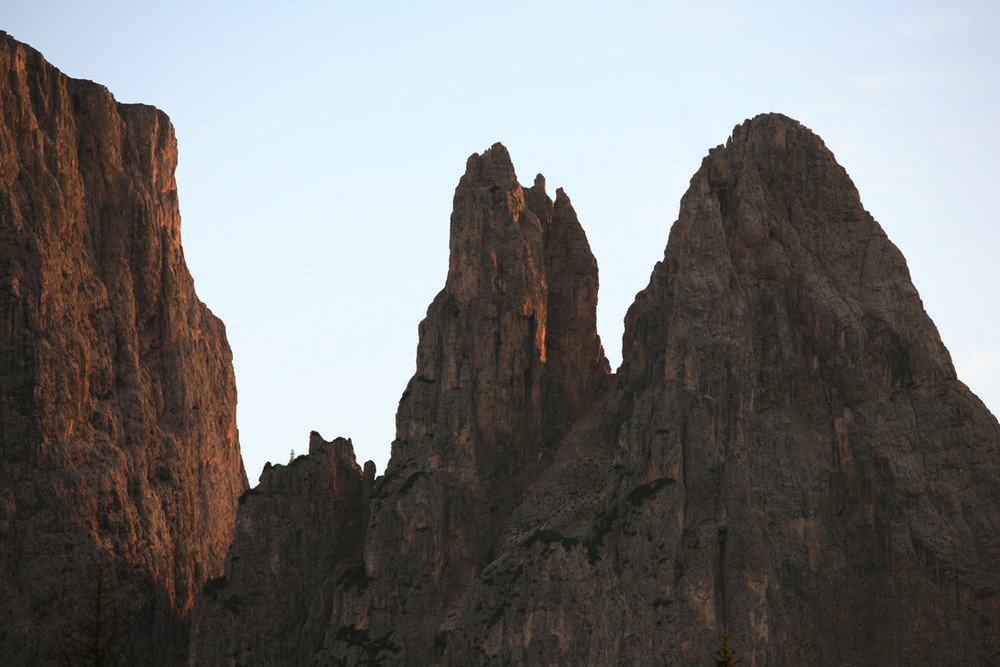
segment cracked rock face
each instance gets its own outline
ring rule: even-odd
[[[463,311],[441,305],[470,303],[489,285],[508,285],[514,278],[490,273],[497,265],[519,277],[538,264],[526,253],[507,263],[491,260],[509,238],[464,232],[469,197],[458,188],[449,283],[423,323],[417,375],[400,405],[399,434],[388,478],[375,502],[364,561],[371,581],[349,616],[334,618],[324,655],[357,664],[369,653],[399,664],[689,664],[705,660],[726,626],[748,664],[882,664],[914,659],[924,664],[995,661],[998,649],[999,431],[997,421],[956,377],[947,352],[925,312],[900,254],[862,206],[852,182],[819,138],[794,120],[766,114],[737,127],[728,143],[712,151],[693,178],[662,260],[626,317],[624,362],[608,394],[592,393],[592,409],[578,412],[519,485],[511,483],[534,452],[521,439],[516,460],[492,435],[460,428],[471,420],[457,419],[449,431],[441,405],[507,406],[495,418],[503,426],[525,401],[504,404],[476,372],[539,329],[525,326],[516,339],[502,314],[538,312],[530,306],[499,307],[487,298],[494,338],[447,333]],[[520,201],[515,187],[492,185],[481,194],[510,221]],[[510,170],[474,156],[462,185],[484,172],[496,183],[513,184]],[[460,331],[483,331],[479,312]]]
[[[93,595],[101,581],[104,611],[119,618],[113,647],[125,664],[178,664],[186,651],[187,618],[204,581],[219,572],[234,529],[237,496],[246,488],[235,423],[236,392],[225,328],[197,298],[182,255],[174,169],[178,154],[172,127],[164,114],[148,106],[119,104],[102,85],[66,78],[35,51],[4,34],[0,34],[0,303],[0,598],[0,653],[8,664],[50,664],[94,618]]]
[[[788,117],[762,115],[736,128],[728,143],[710,152],[691,182],[664,256],[626,317],[624,357],[604,426],[570,447],[614,456],[614,467],[593,467],[594,490],[605,497],[585,512],[559,519],[563,545],[572,537],[590,546],[588,571],[582,549],[566,549],[553,564],[537,567],[516,558],[523,595],[560,580],[558,594],[546,605],[559,610],[563,636],[587,637],[588,649],[571,640],[556,652],[575,662],[596,656],[644,665],[651,655],[678,665],[699,661],[727,625],[749,664],[882,664],[913,660],[923,664],[990,663],[998,651],[998,576],[1000,431],[996,420],[956,377],[949,357],[912,284],[902,256],[867,212],[846,173],[817,136]],[[530,611],[534,605],[522,603],[529,612],[515,617],[509,643],[494,644],[496,656],[517,655],[521,638],[537,633]],[[590,590],[605,591],[606,601],[567,615]]]
[[[507,150],[499,143],[481,155],[473,155],[456,190],[451,225],[451,254],[447,284],[431,305],[420,329],[416,372],[400,402],[392,459],[373,502],[363,561],[370,583],[350,608],[358,610],[335,619],[327,636],[332,652],[358,652],[341,628],[364,627],[372,638],[392,633],[394,643],[408,645],[408,660],[419,662],[440,659],[442,639],[459,610],[467,585],[479,575],[497,547],[509,514],[552,458],[564,433],[605,393],[609,370],[596,329],[597,265],[568,198],[561,190],[550,200],[540,175],[529,189],[518,184]]]
[[[267,470],[261,484],[241,507],[237,537],[229,553],[225,586],[201,596],[194,626],[190,664],[270,664],[278,656],[293,664],[388,661],[430,664],[438,660],[467,588],[489,562],[504,533],[507,518],[552,459],[563,436],[595,407],[608,388],[609,370],[596,330],[597,267],[569,200],[560,189],[552,201],[540,175],[527,190],[518,183],[506,149],[498,144],[481,155],[472,155],[455,194],[449,277],[420,328],[417,371],[400,400],[392,462],[372,498],[373,464],[360,476],[356,466],[342,465],[330,480],[312,470],[319,453],[312,451],[302,463]],[[364,531],[345,530],[337,521],[364,513]],[[346,461],[354,455],[348,441],[338,441]],[[299,481],[280,484],[280,495],[272,487],[285,478]]]

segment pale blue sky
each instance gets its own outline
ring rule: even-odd
[[[394,434],[395,405],[414,369],[417,325],[446,277],[450,202],[468,155],[501,141],[509,148],[522,183],[543,172],[551,192],[564,186],[589,237],[601,271],[599,327],[613,367],[619,363],[623,316],[662,253],[685,186],[709,148],[725,141],[733,126],[760,112],[778,111],[796,118],[821,135],[856,182],[866,206],[906,256],[917,287],[965,382],[997,413],[1000,408],[1000,273],[995,200],[1000,134],[1000,2],[730,3],[598,2],[104,2],[0,0],[0,28],[38,49],[65,74],[104,83],[120,101],[153,104],[171,116],[179,142],[178,179],[184,249],[200,297],[226,322],[237,374],[241,442],[251,484],[266,461],[286,462],[290,450],[306,452],[309,430],[353,439],[360,463],[371,457],[383,470]]]

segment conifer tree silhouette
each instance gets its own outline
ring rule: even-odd
[[[722,643],[714,649],[713,659],[715,663],[716,667],[736,667],[742,664],[742,659],[740,658],[736,649],[730,645],[730,636],[727,628],[725,628],[721,636]]]

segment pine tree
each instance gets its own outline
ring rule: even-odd
[[[736,649],[730,645],[730,636],[727,627],[723,632],[721,636],[722,643],[714,651],[713,659],[717,667],[736,667],[742,664],[742,659],[740,658]]]

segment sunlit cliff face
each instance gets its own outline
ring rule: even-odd
[[[0,638],[0,654],[16,665],[46,662],[66,620],[86,617],[93,583],[106,575],[107,607],[130,621],[121,628],[119,654],[131,664],[156,664],[186,650],[178,645],[195,597],[206,580],[219,572],[235,523],[236,499],[246,486],[235,422],[236,393],[229,348],[222,325],[198,299],[182,255],[174,171],[178,150],[169,119],[154,107],[119,104],[102,85],[66,78],[33,50],[5,35],[0,36],[0,108],[0,277],[0,312],[12,314],[0,335],[0,417],[6,467],[0,473],[0,487],[11,495],[0,520],[10,531],[6,565],[0,565],[5,612],[17,620],[11,640]]]

